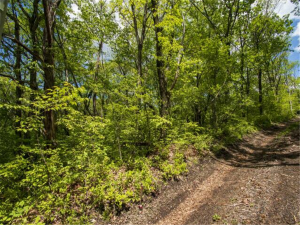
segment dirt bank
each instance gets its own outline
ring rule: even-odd
[[[157,197],[139,207],[137,206],[110,221],[111,224],[208,224],[216,223],[227,224],[295,224],[300,222],[300,175],[299,158],[300,154],[299,143],[299,117],[287,123],[280,124],[269,129],[248,136],[242,141],[223,150],[216,156],[202,159],[197,166],[191,168],[189,174],[178,181],[172,181],[161,190],[161,194]],[[298,122],[298,128],[290,129],[291,125]]]

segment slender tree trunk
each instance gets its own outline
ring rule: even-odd
[[[135,34],[136,42],[138,47],[137,60],[137,68],[140,79],[143,77],[142,64],[143,59],[142,56],[143,49],[145,37],[146,37],[146,28],[148,17],[148,1],[146,1],[144,5],[143,19],[142,24],[142,29],[140,35],[139,34],[138,21],[137,19],[135,6],[134,2],[132,2],[131,7],[131,9],[133,17],[133,22]],[[139,85],[141,85],[141,80],[139,80]]]
[[[55,82],[54,73],[53,66],[54,68],[54,58],[52,54],[52,50],[48,49],[51,47],[47,46],[44,50],[43,52],[44,56],[44,61],[45,65],[43,69],[44,71],[44,89],[46,93],[51,89],[53,88]],[[49,110],[45,111],[45,126],[46,138],[50,143],[54,144],[55,140],[55,121],[54,114],[53,110]]]
[[[244,55],[243,48],[242,46],[241,62],[241,69],[240,67],[241,77],[244,79],[242,80],[246,80],[244,78]],[[244,97],[244,85],[242,82],[241,89],[241,99],[245,98]],[[244,110],[244,104],[243,102],[241,106],[242,108],[242,117],[246,117],[246,114]]]
[[[138,43],[138,60],[137,64],[139,77],[141,78],[143,77],[142,64],[142,55],[143,47],[143,43]],[[141,86],[141,82],[140,80],[140,84]]]
[[[33,63],[37,63],[38,60],[37,55],[40,53],[38,53],[36,45],[37,45],[36,36],[36,34],[34,30],[31,31],[31,36],[33,47],[33,52],[32,61]],[[31,68],[30,71],[30,88],[33,90],[38,90],[37,81],[37,73],[35,68]],[[33,97],[31,97],[31,100],[33,100]]]
[[[103,42],[102,40],[99,42],[98,53],[96,64],[94,79],[95,84],[96,83],[98,79],[100,67],[100,60],[103,46]],[[96,91],[94,91],[92,99],[93,103],[93,115],[96,116],[97,114],[97,93],[94,92]]]
[[[291,92],[288,80],[287,76],[286,78],[286,83],[288,91],[289,97],[289,104],[291,113],[293,114],[293,104],[291,98]]]
[[[32,58],[32,62],[36,64],[39,59],[39,52],[37,46],[38,42],[36,33],[40,21],[38,7],[39,9],[39,1],[41,0],[34,0],[33,5],[33,11],[31,16],[30,17],[28,13],[27,16],[29,22],[30,30],[30,34],[32,41],[32,53],[33,51]],[[30,88],[33,90],[38,90],[37,79],[37,73],[36,68],[31,68],[30,71]],[[34,96],[31,96],[31,100],[33,100]]]
[[[93,116],[96,116],[97,114],[97,109],[96,105],[97,95],[96,93],[93,93]]]
[[[202,119],[201,123],[203,124],[201,125],[204,125],[206,121],[206,116],[208,109],[210,101],[210,100],[212,96],[211,94],[208,94],[207,101],[203,111],[203,116],[201,117]]]
[[[17,105],[21,105],[21,103],[20,99],[22,96],[23,92],[21,86],[22,85],[23,85],[21,74],[21,49],[20,45],[16,45],[15,56],[15,61],[14,70],[16,77],[17,82],[18,80],[18,84],[16,87],[16,103]],[[15,36],[16,40],[20,41],[20,26],[18,21],[16,18],[15,23]],[[19,109],[17,109],[16,112],[16,116],[21,120],[22,115],[22,111]],[[20,138],[22,137],[22,133],[18,131],[16,131],[16,133]],[[16,127],[20,127],[20,121],[16,123]]]
[[[246,73],[247,73],[246,76],[246,97],[248,98],[250,94],[250,79],[249,68],[247,68]],[[249,109],[247,105],[246,108],[247,120],[250,118],[248,118],[249,116]]]
[[[263,103],[262,88],[262,71],[260,67],[258,74],[258,79],[259,95],[259,110],[261,116],[263,113]]]
[[[217,127],[217,101],[218,97],[216,96],[214,96],[212,103],[212,119],[211,124],[214,129],[218,128]],[[217,72],[214,72],[213,80],[214,84],[214,87],[218,86],[217,85]]]
[[[195,112],[194,110],[195,116],[195,122],[197,122],[201,127],[202,123],[202,117],[201,113],[202,113],[200,105],[200,103],[197,103],[194,108]],[[197,90],[199,88],[201,76],[199,72],[197,72],[196,83]],[[197,63],[197,71],[199,71],[199,66]]]
[[[289,101],[290,110],[293,115],[293,104],[291,98],[291,94],[290,87],[288,87]]]
[[[105,104],[104,100],[104,96],[102,93],[100,96],[101,100],[100,98],[101,102],[100,109],[100,117],[103,118],[104,118],[104,104]],[[103,119],[102,120],[103,122]]]

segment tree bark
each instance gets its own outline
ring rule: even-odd
[[[0,9],[0,44],[2,40],[2,33],[4,25],[5,19],[7,8],[8,0],[6,0],[2,1],[4,0],[1,1],[3,8],[4,9]]]
[[[262,88],[262,71],[260,67],[258,74],[258,79],[259,95],[259,112],[261,116],[263,113],[263,103]]]
[[[148,17],[148,2],[146,1],[145,5],[144,3],[144,8],[143,17],[141,34],[139,35],[138,25],[137,20],[136,14],[135,7],[134,3],[131,4],[131,9],[133,16],[133,23],[135,34],[136,41],[138,49],[137,58],[137,68],[139,76],[141,79],[143,76],[143,72],[142,67],[143,57],[142,57],[144,42],[146,35],[146,28]],[[141,85],[141,81],[139,81],[139,85]]]
[[[167,88],[167,83],[166,78],[164,72],[164,62],[162,58],[163,58],[163,50],[162,45],[159,39],[159,35],[161,35],[163,28],[159,26],[158,4],[158,0],[152,0],[152,10],[155,34],[156,50],[156,66],[159,84],[159,89],[161,101],[160,106],[160,113],[161,117],[165,117],[168,113],[169,103],[169,94]]]
[[[21,55],[22,51],[20,46],[18,45],[16,45],[15,54],[15,61],[14,70],[16,77],[17,82],[18,80],[18,84],[16,87],[16,104],[20,106],[21,104],[20,98],[21,98],[23,94],[23,89],[22,91],[21,85],[23,85],[21,73]],[[16,17],[15,24],[15,39],[19,41],[20,41],[20,27],[18,19]],[[20,127],[20,121],[22,116],[22,112],[21,109],[17,109],[16,112],[16,116],[19,117],[19,121],[16,123],[16,127]],[[22,133],[18,131],[16,131],[16,133],[20,138],[22,137]]]
[[[32,41],[32,49],[33,54],[32,57],[32,61],[33,63],[37,63],[39,54],[37,47],[38,42],[37,38],[36,33],[40,19],[38,12],[38,5],[40,0],[34,0],[33,5],[33,12],[31,16],[22,8],[21,8],[23,11],[25,15],[27,15],[29,22],[30,30],[30,34]],[[30,71],[30,88],[33,90],[38,90],[37,79],[37,73],[36,68],[31,68]],[[22,7],[22,6],[20,3],[19,5]]]
[[[43,0],[44,16],[45,20],[44,39],[43,48],[44,64],[43,68],[44,72],[44,89],[46,93],[53,88],[55,83],[54,70],[54,57],[53,44],[54,34],[55,18],[55,14],[56,10],[60,3],[60,0],[55,1],[51,1]],[[50,109],[45,111],[45,131],[46,139],[50,145],[55,146],[55,116],[53,110]]]
[[[32,56],[32,62],[37,63],[38,60],[37,55],[39,54],[36,46],[37,44],[36,36],[36,32],[35,30],[31,30],[31,35],[33,47],[33,52],[34,54]],[[30,88],[33,90],[38,90],[37,79],[37,72],[35,68],[30,68]]]
[[[250,94],[250,79],[249,68],[247,68],[246,71],[246,97],[248,98]],[[246,110],[247,120],[250,118],[248,118],[249,116],[249,108],[250,107],[246,106]]]

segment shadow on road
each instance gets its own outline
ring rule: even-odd
[[[269,129],[250,136],[246,138],[238,143],[227,147],[220,150],[215,156],[220,160],[227,164],[237,167],[241,167],[256,168],[261,167],[284,166],[294,166],[300,165],[299,159],[300,155],[299,140],[300,139],[299,132],[299,118],[297,118],[288,123],[282,125],[274,126]],[[290,126],[298,122],[298,130],[297,127],[284,136],[283,132]]]

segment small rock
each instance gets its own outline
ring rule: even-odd
[[[243,202],[244,204],[248,204],[249,202],[249,200],[247,198],[243,200]]]

